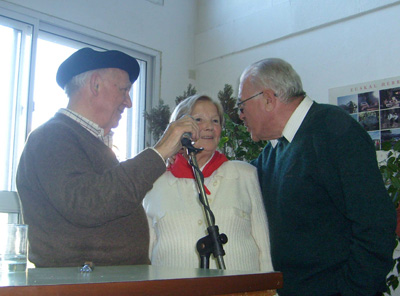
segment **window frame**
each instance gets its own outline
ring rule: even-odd
[[[25,133],[23,137],[24,142],[31,130],[31,125],[33,106],[33,91],[37,40],[41,32],[52,34],[67,38],[98,47],[105,48],[110,48],[114,45],[117,49],[121,49],[137,58],[146,62],[146,76],[139,88],[142,93],[139,96],[140,100],[137,105],[125,111],[132,113],[136,110],[139,105],[143,106],[143,111],[149,112],[153,106],[157,105],[159,101],[161,69],[161,52],[135,43],[130,41],[69,22],[59,19],[9,3],[0,2],[0,16],[22,23],[32,26],[32,45],[27,100],[26,104],[27,108],[26,113]],[[137,147],[129,147],[132,152],[133,148],[138,152],[144,149],[147,143],[153,143],[149,133],[146,128],[145,118],[139,114],[136,118],[136,124],[138,132],[138,138],[136,143],[132,143],[132,138],[130,143]],[[13,165],[12,180],[9,190],[16,190],[15,180],[16,170],[22,148],[13,155]],[[22,143],[14,144],[18,147],[23,147]]]
[[[31,87],[32,59],[32,48],[34,25],[33,27],[34,20],[25,18],[22,20],[15,19],[14,15],[8,16],[0,14],[0,20],[1,24],[9,27],[21,32],[21,45],[19,53],[15,56],[18,60],[17,74],[15,72],[15,83],[16,87],[15,92],[12,96],[13,100],[10,105],[10,121],[9,125],[11,128],[12,136],[9,137],[10,144],[8,161],[4,164],[8,173],[7,188],[2,188],[5,190],[15,190],[15,178],[18,161],[26,138],[26,133],[25,129],[27,117],[27,102],[26,98],[29,97]],[[29,37],[30,47],[24,50],[21,50]],[[28,68],[27,73],[22,70],[26,67]]]

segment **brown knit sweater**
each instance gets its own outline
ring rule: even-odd
[[[108,147],[73,120],[61,114],[56,114],[53,118],[30,134],[21,157],[17,174],[17,188],[22,204],[24,222],[29,225],[29,260],[38,267],[79,266],[86,261],[91,261],[96,265],[120,265],[149,264],[148,253],[148,245],[149,239],[147,219],[141,204],[143,198],[157,179],[165,170],[165,165],[161,158],[151,149],[145,150],[134,158],[120,163]]]

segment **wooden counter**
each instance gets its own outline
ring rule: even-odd
[[[78,267],[58,268],[45,268],[29,269],[25,272],[7,273],[0,273],[0,295],[82,295],[86,296],[117,295],[155,295],[159,296],[168,295],[180,296],[203,295],[274,295],[270,290],[282,288],[282,274],[277,272],[267,273],[258,272],[250,273],[218,270],[188,269],[182,269],[141,265],[135,266],[122,266],[96,267],[92,273],[81,273]]]

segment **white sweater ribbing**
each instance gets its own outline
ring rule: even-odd
[[[228,241],[223,247],[226,254],[223,258],[227,270],[256,270],[269,271],[273,270],[270,256],[269,239],[266,215],[262,201],[256,170],[253,166],[241,161],[227,161],[209,177],[205,179],[205,184],[211,193],[208,197],[208,201],[216,219],[215,223],[219,228],[219,233],[225,233],[228,237]],[[143,205],[149,219],[150,235],[150,246],[149,255],[153,265],[198,268],[200,260],[196,248],[196,244],[199,239],[207,235],[207,226],[202,207],[200,204],[194,179],[175,178],[172,173],[167,171],[155,182],[152,190],[148,193],[143,201]],[[211,255],[210,268],[217,268],[215,259]]]

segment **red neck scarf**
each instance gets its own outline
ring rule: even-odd
[[[174,164],[170,166],[167,170],[171,172],[176,178],[189,178],[194,179],[194,176],[192,167],[189,163],[184,157],[183,155],[178,153],[176,158]],[[211,160],[207,164],[202,171],[205,178],[209,177],[216,170],[225,162],[228,160],[225,155],[215,151],[215,152]],[[205,187],[206,194],[210,194],[209,190]]]

